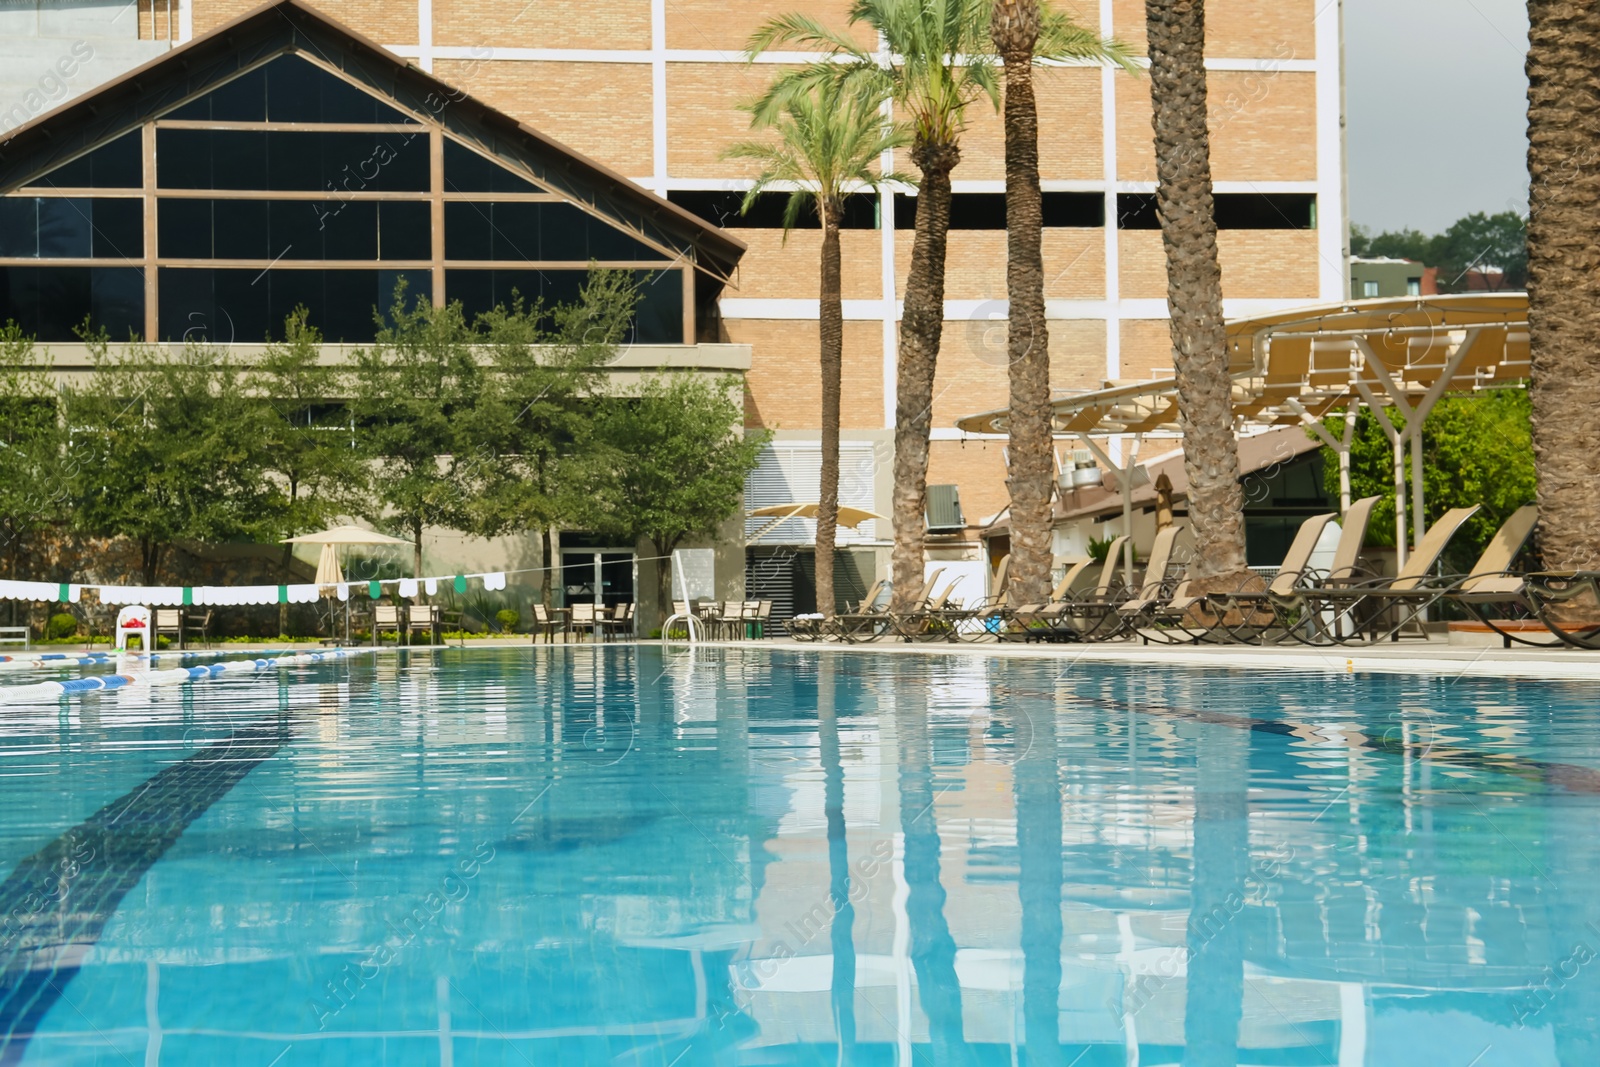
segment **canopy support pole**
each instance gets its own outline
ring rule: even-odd
[[[1353,444],[1353,437],[1359,414],[1360,402],[1353,399],[1346,407],[1344,418],[1345,424],[1342,442],[1343,447],[1338,451],[1340,468],[1340,512],[1341,516],[1347,513],[1352,503],[1351,478],[1351,451]]]
[[[1133,448],[1124,451],[1124,466],[1116,461],[1086,433],[1077,433],[1078,437],[1107,468],[1117,472],[1123,511],[1123,533],[1126,537],[1123,548],[1125,580],[1129,588],[1133,588],[1133,572],[1134,552],[1132,532],[1131,471],[1135,465],[1140,439],[1136,436],[1133,440]]]
[[[1395,530],[1397,570],[1405,565],[1407,557],[1406,518],[1407,505],[1404,484],[1406,431],[1395,426],[1389,418],[1380,411],[1380,406],[1366,381],[1356,381],[1355,386],[1375,414],[1375,420],[1389,438],[1393,452],[1393,484],[1395,507]]]

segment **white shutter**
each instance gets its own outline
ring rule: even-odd
[[[783,504],[816,502],[820,495],[821,446],[816,442],[786,442],[771,442],[761,453],[757,466],[747,477],[745,489],[746,511]],[[875,451],[872,442],[841,442],[839,504],[874,511]],[[815,522],[807,519],[784,520],[761,537],[760,544],[815,544]],[[841,545],[875,541],[876,520],[868,520],[857,529],[839,528],[837,542]],[[771,518],[746,518],[746,538],[753,536],[772,524]]]

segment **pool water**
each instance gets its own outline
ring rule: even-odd
[[[1585,1065],[1600,1064],[1600,689],[1587,683],[1137,668],[1018,658],[614,646],[407,653],[0,712],[0,1064],[528,1064],[926,1064]]]

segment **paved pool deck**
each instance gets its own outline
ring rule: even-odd
[[[1078,644],[1023,644],[987,642],[969,644],[882,642],[851,644],[774,639],[757,642],[701,642],[699,647],[776,649],[862,655],[926,655],[1031,658],[1060,662],[1160,666],[1206,667],[1237,670],[1322,671],[1332,673],[1390,673],[1469,678],[1527,678],[1600,681],[1600,653],[1568,648],[1476,647],[1453,644],[1441,637],[1424,641],[1416,638],[1376,646],[1322,649],[1305,646],[1257,647],[1238,645],[1145,645],[1130,641]],[[676,641],[668,647],[680,650],[686,646]]]

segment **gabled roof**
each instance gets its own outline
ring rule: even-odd
[[[746,246],[725,232],[631,182],[627,178],[425,72],[299,0],[273,0],[17,128],[0,145],[0,194],[10,192],[111,140],[280,55],[293,52],[360,85],[399,108],[431,122],[512,170],[674,257],[680,256],[716,279],[729,281]]]

